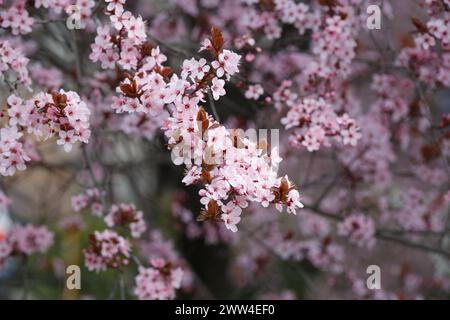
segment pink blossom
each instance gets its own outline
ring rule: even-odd
[[[66,152],[70,151],[73,144],[78,141],[87,143],[90,135],[89,124],[90,111],[85,102],[81,100],[77,93],[70,91],[66,92],[62,89],[58,92],[51,94],[41,92],[31,99],[24,101],[15,96],[8,97],[8,111],[10,126],[20,125],[27,128],[29,132],[39,137],[47,137],[53,134],[58,134],[59,138],[56,144],[63,145]],[[17,137],[22,136],[19,132]],[[20,157],[20,153],[15,154]],[[26,157],[21,157],[26,161]]]
[[[183,275],[183,270],[179,268],[173,268],[162,259],[154,259],[150,262],[152,266],[148,268],[140,267],[139,272],[135,279],[136,285],[133,293],[141,300],[166,300],[175,298],[175,290],[180,288]]]
[[[345,218],[345,220],[338,225],[339,234],[343,236],[348,236],[351,243],[361,247],[365,247],[370,248],[374,246],[375,242],[375,227],[372,219],[366,216],[359,214],[353,214]]]
[[[83,251],[85,259],[85,264],[89,271],[104,271],[108,268],[116,269],[127,263],[127,258],[129,257],[131,250],[131,246],[128,240],[124,238],[115,232],[107,229],[101,232],[97,231],[89,237],[89,246]]]
[[[145,23],[142,18],[143,17],[136,17],[132,16],[128,19],[123,21],[123,27],[127,30],[128,36],[129,38],[133,40],[137,43],[139,43],[143,42],[146,38],[145,27]]]
[[[36,226],[29,224],[24,226],[17,225],[13,228],[8,236],[7,240],[16,251],[23,254],[30,255],[37,252],[41,253],[45,253],[48,249],[53,243],[53,234],[48,230],[46,226]]]
[[[72,197],[72,207],[74,211],[78,212],[84,209],[89,208],[92,214],[97,217],[102,217],[103,213],[102,197],[104,196],[104,192],[96,188],[86,189],[83,193]]]
[[[255,85],[250,85],[245,93],[245,97],[248,99],[258,100],[260,96],[264,93],[264,91],[261,85],[257,84]]]
[[[11,176],[15,174],[16,170],[22,171],[26,169],[25,162],[31,160],[25,151],[22,143],[19,139],[24,135],[18,131],[16,127],[5,127],[0,129],[0,151],[1,155],[0,162],[0,173],[5,176]]]
[[[219,78],[225,75],[227,79],[231,76],[239,71],[238,67],[241,56],[231,51],[227,50],[223,50],[223,52],[218,56],[218,60],[212,62],[212,67],[216,70],[216,74]]]
[[[0,76],[4,76],[5,71],[11,70],[17,73],[17,81],[25,86],[29,86],[31,83],[31,81],[27,67],[29,59],[24,56],[21,48],[13,45],[8,41],[0,40]]]
[[[30,33],[32,30],[32,26],[34,22],[33,18],[29,16],[28,12],[20,5],[13,5],[7,10],[2,11],[0,14],[1,27],[6,28],[11,28],[12,32],[14,35]]]
[[[127,0],[104,0],[108,3],[107,10],[109,11],[113,11],[115,10],[116,12],[122,8],[126,1]]]
[[[126,204],[122,203],[117,205],[112,205],[111,209],[104,219],[107,226],[111,228],[118,226],[124,226],[129,225],[131,232],[132,238],[139,238],[146,229],[146,225],[143,219],[143,211],[137,211],[135,206],[132,204]]]
[[[213,96],[214,100],[219,100],[220,96],[222,96],[226,93],[224,88],[225,82],[225,81],[220,79],[214,78],[212,81],[211,91]]]

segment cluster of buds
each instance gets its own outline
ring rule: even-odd
[[[163,259],[160,258],[151,260],[151,267],[149,268],[139,267],[139,273],[135,279],[136,285],[134,292],[137,297],[142,300],[166,300],[175,298],[175,290],[181,287],[183,272],[182,268],[174,268],[170,262],[167,262]]]
[[[288,129],[294,129],[289,141],[294,146],[304,146],[310,152],[319,150],[321,146],[327,146],[331,145],[330,138],[334,138],[345,145],[350,145],[355,146],[357,142],[362,136],[359,127],[354,120],[346,114],[338,116],[331,106],[324,99],[320,98],[318,100],[309,98],[302,100],[284,100],[289,107],[287,115],[281,119],[281,123]]]
[[[168,145],[172,152],[172,160],[176,165],[185,164],[188,170],[183,181],[186,185],[203,182],[205,186],[200,192],[204,209],[198,219],[222,219],[229,230],[236,231],[242,209],[248,205],[248,201],[262,202],[265,207],[274,202],[280,210],[282,205],[286,205],[289,212],[295,213],[296,208],[302,207],[298,191],[292,189],[281,197],[276,195],[274,190],[278,189],[283,185],[282,178],[278,178],[276,171],[280,160],[276,147],[271,152],[267,152],[267,143],[236,134],[236,130],[229,130],[208,114],[200,104],[210,92],[212,99],[217,100],[225,94],[224,84],[238,71],[239,55],[223,48],[224,40],[220,30],[213,27],[210,38],[204,40],[200,51],[207,51],[213,59],[210,63],[205,59],[187,59],[183,62],[181,76],[175,74],[169,77],[171,70],[161,64],[167,59],[155,48],[137,65],[134,75],[127,75],[116,89],[120,96],[114,98],[113,108],[118,112],[126,112],[147,115],[159,115],[165,107],[170,113],[163,121],[162,128],[168,140]]]
[[[223,81],[215,76],[224,76],[225,81],[229,79],[231,75],[238,71],[236,60],[238,56],[223,49],[223,39],[219,29],[212,29],[212,38],[204,41],[201,50],[209,50],[216,59],[211,64],[212,68],[187,68],[192,64],[190,60],[183,63],[183,70],[182,77],[190,77],[191,81],[196,79],[194,85],[184,86],[179,86],[180,91],[173,99],[175,109],[163,128],[169,140],[168,144],[172,151],[172,159],[175,164],[186,164],[187,171],[183,182],[187,185],[199,182],[205,186],[199,193],[204,208],[199,215],[198,220],[207,220],[222,219],[226,227],[233,232],[237,231],[237,223],[241,220],[240,216],[242,209],[247,207],[249,201],[261,202],[263,206],[267,206],[271,203],[276,203],[279,210],[283,204],[287,206],[289,212],[295,213],[296,208],[302,207],[298,191],[292,189],[288,193],[284,194],[284,184],[291,186],[286,178],[277,178],[276,168],[281,160],[278,156],[276,147],[269,153],[267,149],[267,141],[252,139],[240,134],[238,130],[229,130],[222,125],[205,111],[199,104],[201,96],[197,94],[209,86],[215,100],[222,94],[213,95],[217,81]],[[282,196],[275,194],[279,188],[283,189]],[[196,65],[206,65],[200,60]],[[170,83],[169,88],[174,84]]]
[[[129,226],[131,231],[132,238],[139,238],[146,229],[146,225],[143,216],[143,212],[136,210],[135,204],[128,204],[123,203],[119,204],[113,204],[107,216],[105,216],[105,222],[109,228],[120,226]]]
[[[85,259],[85,264],[89,271],[104,271],[108,268],[118,269],[122,266],[128,265],[131,248],[129,241],[115,232],[110,230],[105,230],[102,232],[97,231],[93,234],[89,235],[89,247],[83,251]]]
[[[0,42],[0,78],[7,77],[6,73],[9,71],[15,72],[17,76],[17,82],[27,86],[31,85],[31,80],[29,74],[28,68],[27,67],[29,60],[27,57],[25,57],[20,47],[15,46],[8,41],[2,39]]]
[[[34,134],[39,137],[47,138],[54,135],[59,137],[57,143],[64,146],[66,152],[70,151],[73,144],[79,141],[87,143],[91,134],[89,126],[90,111],[85,103],[80,98],[77,93],[71,91],[65,92],[62,88],[59,92],[45,93],[41,92],[31,99],[24,101],[20,98],[14,95],[9,96],[8,101],[8,107],[9,125],[14,126],[19,125],[27,128],[28,132]]]
[[[0,269],[8,257],[16,255],[30,255],[34,253],[45,253],[53,243],[53,233],[50,232],[46,226],[36,226],[29,224],[24,226],[18,225],[14,226],[8,233],[4,239],[0,239]]]
[[[72,207],[74,211],[78,212],[84,209],[89,208],[92,214],[97,217],[101,217],[103,214],[103,207],[101,198],[102,198],[104,191],[100,191],[100,190],[96,188],[86,189],[83,193],[72,197]]]

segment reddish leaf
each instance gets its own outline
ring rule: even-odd
[[[319,0],[319,4],[323,6],[333,7],[337,5],[337,1],[335,0]]]
[[[201,106],[197,114],[197,117],[198,129],[201,130],[202,136],[209,127],[209,122],[207,114],[203,108]]]
[[[414,25],[419,32],[423,33],[427,33],[428,31],[428,29],[426,25],[420,20],[418,18],[412,17],[411,20]]]
[[[211,31],[212,37],[212,45],[214,49],[216,54],[218,54],[222,51],[224,43],[223,35],[221,30],[215,27],[212,27]]]

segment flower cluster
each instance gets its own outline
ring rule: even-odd
[[[220,217],[224,222],[226,227],[233,231],[237,230],[236,225],[240,220],[240,216],[242,209],[247,207],[249,201],[256,201],[266,207],[271,203],[275,203],[278,210],[282,211],[282,205],[286,205],[288,212],[295,213],[297,208],[302,207],[299,194],[287,178],[278,178],[276,172],[274,164],[278,164],[279,158],[271,157],[256,143],[245,137],[238,137],[208,116],[204,110],[197,107],[187,120],[180,112],[168,120],[172,122],[168,127],[166,134],[169,138],[169,144],[174,144],[173,151],[175,155],[174,162],[177,164],[188,163],[188,170],[183,181],[186,185],[197,183],[204,183],[205,187],[199,191],[201,202],[205,207],[198,219],[203,220],[214,219]],[[200,119],[200,125],[196,124],[194,119]],[[234,138],[241,139],[237,142],[233,143]],[[191,147],[195,148],[191,154]],[[276,155],[276,150],[271,152]],[[191,159],[192,153],[195,158]],[[194,164],[190,163],[194,159]]]
[[[350,73],[350,65],[355,55],[356,44],[354,31],[351,25],[351,17],[346,17],[345,19],[338,15],[326,19],[326,27],[313,35],[313,53],[317,55],[322,66],[325,68],[337,69],[345,75]]]
[[[408,92],[410,91],[413,86],[412,82],[408,79],[400,79],[393,75],[388,75],[378,74],[373,76],[372,89],[377,93],[378,97],[372,108],[380,113],[384,113],[389,114],[394,122],[397,122],[403,118],[408,114],[409,110]]]
[[[132,238],[139,238],[146,229],[146,225],[143,219],[143,211],[137,211],[134,204],[128,204],[122,203],[112,205],[111,209],[104,219],[107,226],[111,228],[118,226],[125,226],[129,225],[131,232]]]
[[[173,241],[165,238],[159,230],[151,230],[146,241],[141,242],[140,249],[141,254],[146,258],[147,262],[151,264],[154,259],[163,259],[171,265],[172,269],[180,268],[183,272],[182,276],[181,289],[184,291],[189,291],[192,287],[194,279],[193,278],[193,274],[189,267],[187,262],[176,249],[176,247]]]
[[[319,269],[339,274],[343,270],[345,257],[344,248],[335,241],[329,236],[325,236],[321,238],[299,239],[294,236],[292,232],[283,233],[273,227],[268,234],[258,234],[260,240],[264,239],[265,246],[260,246],[256,243],[250,248],[246,248],[245,252],[239,261],[240,269],[250,271],[251,277],[262,271],[257,269],[265,266],[262,262],[269,260],[271,249],[281,260],[307,261]]]
[[[343,264],[345,256],[343,247],[335,242],[329,235],[317,238],[312,238],[302,241],[294,238],[289,234],[278,241],[275,242],[274,247],[278,255],[284,260],[292,259],[296,261],[309,261],[310,263],[318,268],[335,273],[340,273],[343,269]]]
[[[69,152],[75,142],[79,141],[87,143],[90,135],[89,122],[90,111],[85,103],[80,98],[77,93],[70,91],[66,92],[61,89],[59,93],[47,94],[42,94],[35,97],[35,105],[38,109],[38,113],[42,114],[43,118],[34,121],[41,124],[48,123],[52,133],[57,133],[59,137],[58,144],[63,145],[66,152]]]
[[[335,273],[339,273],[343,271],[344,267],[345,252],[343,247],[335,242],[330,237],[326,237],[318,241],[316,240],[311,240],[307,241],[300,246],[300,257],[304,258],[311,262],[315,266],[320,269],[326,270]]]
[[[35,63],[30,66],[30,71],[31,77],[35,82],[35,83],[44,88],[47,88],[52,91],[56,90],[61,87],[63,83],[62,75],[59,69],[46,67],[39,63]]]
[[[340,235],[348,237],[350,242],[360,247],[364,247],[369,248],[373,247],[375,243],[375,226],[373,220],[369,217],[365,216],[361,214],[351,214],[342,221],[338,226],[338,232]]]
[[[377,114],[371,113],[362,118],[358,121],[362,127],[362,138],[357,148],[341,148],[338,155],[340,160],[349,171],[351,178],[357,181],[361,179],[366,182],[375,182],[383,186],[388,184],[391,180],[390,165],[395,161],[396,157],[391,140],[391,134],[388,127],[386,126]]]
[[[4,192],[0,190],[0,215],[8,213],[9,207],[11,204],[11,200]]]
[[[63,234],[64,246],[78,240],[84,229],[100,230],[89,236],[89,244],[83,252],[87,269],[98,272],[107,270],[135,279],[134,292],[139,299],[173,299],[180,291],[192,298],[209,297],[210,277],[198,273],[208,265],[230,277],[215,277],[216,285],[235,285],[233,292],[254,292],[254,297],[293,298],[300,292],[279,287],[287,281],[267,283],[268,275],[283,274],[291,263],[320,289],[312,297],[337,297],[367,299],[441,298],[449,296],[450,282],[443,273],[449,268],[449,239],[450,115],[447,110],[450,83],[450,0],[403,1],[401,5],[381,0],[204,0],[130,1],[127,9],[125,0],[0,0],[0,92],[5,92],[0,115],[0,175],[11,176],[31,163],[28,174],[4,179],[2,186],[12,198],[28,197],[13,209],[21,211],[20,221],[35,211],[53,213],[47,228],[14,225],[9,212],[10,199],[0,191],[0,264],[38,252],[45,252],[53,242],[50,228]],[[364,256],[377,245],[377,238],[396,245],[378,247],[372,253],[391,257],[383,270],[383,290],[366,289]],[[74,211],[87,211],[100,219],[77,215],[53,216],[64,191],[78,189],[82,184],[83,192],[71,198]],[[379,5],[384,33],[370,30],[368,5]],[[44,266],[53,268],[56,277],[64,276],[64,261],[52,249]],[[78,141],[90,144],[69,156],[52,144],[33,143],[51,137],[68,152]],[[153,217],[169,200],[173,223]],[[280,128],[280,145],[271,131],[271,144],[258,128]],[[52,178],[48,196],[35,196],[45,183]],[[129,202],[130,198],[149,206],[145,214]],[[11,281],[21,274],[15,271],[1,273]],[[180,248],[186,255],[178,252],[175,240],[184,240]],[[147,217],[153,226],[145,238]],[[257,288],[274,288],[262,296]],[[277,172],[283,157],[283,169],[289,176]],[[274,214],[284,208],[292,215]],[[404,255],[398,255],[398,246],[405,246]],[[61,25],[75,23],[70,32]],[[38,299],[42,290],[30,288]],[[97,223],[104,224],[104,229],[92,228]],[[302,197],[295,186],[301,182]],[[16,292],[6,288],[6,296]],[[425,258],[432,253],[432,264]],[[299,216],[294,215],[306,203]],[[320,271],[320,277],[309,276]]]
[[[221,243],[233,243],[236,239],[238,235],[235,233],[229,232],[223,223],[215,220],[205,221],[199,224],[196,220],[196,215],[190,210],[185,207],[184,204],[187,199],[186,193],[178,193],[172,204],[172,214],[179,224],[183,231],[189,239],[203,239],[206,244],[214,245]]]
[[[3,240],[0,239],[0,267],[4,264],[7,258],[14,255],[30,255],[36,253],[45,253],[53,243],[53,233],[49,231],[46,226],[37,226],[29,224],[27,225],[16,225],[11,229]]]
[[[147,114],[151,117],[157,117],[164,113],[163,108],[168,98],[165,92],[166,84],[163,77],[164,73],[161,63],[165,60],[165,56],[161,54],[158,47],[152,49],[149,56],[145,58],[143,67],[139,69],[137,74],[132,78],[126,78],[117,89],[117,92],[121,94],[120,98],[115,96],[112,108],[119,112],[129,112],[127,113],[137,112]]]
[[[173,268],[171,264],[166,262],[164,259],[159,258],[151,260],[151,267],[147,268],[141,267],[139,269],[139,274],[137,275],[135,280],[136,286],[133,293],[141,300],[166,300],[175,298],[175,290],[180,288],[183,276],[183,270],[180,268]]]
[[[449,74],[450,64],[449,60],[450,56],[449,52],[442,53],[441,58],[436,52],[420,47],[407,47],[402,50],[397,59],[396,65],[400,66],[415,74],[415,76],[423,82],[433,87],[438,85],[442,85],[448,88],[450,87],[450,78]]]
[[[129,264],[129,258],[131,250],[131,246],[128,240],[118,234],[114,231],[109,230],[105,230],[101,232],[97,231],[89,236],[89,244],[88,248],[83,250],[85,260],[85,264],[89,271],[104,271],[108,268],[116,269]]]
[[[444,222],[446,218],[446,203],[442,201],[442,197],[434,192],[424,192],[412,187],[400,194],[399,204],[392,208],[385,208],[383,211],[388,214],[401,229],[411,231],[429,231],[442,232],[445,224]]]
[[[116,63],[126,70],[136,69],[138,62],[142,57],[140,50],[135,45],[133,41],[127,38],[122,39],[119,35],[115,35],[109,26],[102,26],[97,28],[97,35],[94,42],[91,46],[92,52],[89,57],[94,62],[100,61],[103,69],[114,69]]]
[[[330,146],[330,137],[334,137],[345,145],[350,145],[355,146],[357,142],[361,137],[360,129],[356,122],[346,114],[339,116],[334,112],[332,108],[324,99],[320,98],[317,100],[308,98],[301,101],[286,100],[286,104],[290,105],[287,115],[281,119],[281,123],[288,129],[295,128],[290,138],[290,143],[294,146],[304,146],[310,152],[319,150],[321,146]]]
[[[262,86],[258,84],[254,85],[250,85],[247,89],[245,93],[245,97],[248,99],[258,100],[264,93],[264,90]]]
[[[24,171],[26,168],[25,162],[31,160],[31,159],[27,154],[24,148],[23,142],[19,139],[24,135],[20,132],[18,132],[16,127],[5,127],[0,129],[0,151],[1,155],[0,162],[0,173],[4,176],[11,176],[15,174],[16,170]]]
[[[283,24],[293,25],[301,35],[303,34],[308,30],[316,29],[318,25],[318,20],[319,16],[317,12],[312,11],[308,5],[304,3],[298,3],[292,0],[275,0],[265,8],[265,6],[256,6],[259,1],[249,0],[241,0],[241,2],[247,6],[238,9],[244,12],[242,24],[251,30],[255,30],[262,29],[265,35],[269,39],[277,39],[281,37]],[[259,12],[258,8],[264,9]]]
[[[102,217],[103,213],[102,197],[104,192],[103,192],[96,188],[92,188],[86,190],[82,193],[72,197],[72,207],[74,211],[78,212],[84,209],[89,208],[92,214],[97,217]]]
[[[20,47],[12,45],[9,41],[0,39],[0,78],[7,78],[6,72],[10,70],[16,74],[17,82],[26,86],[31,85],[31,81],[27,67],[29,59],[24,56],[22,51]]]
[[[0,243],[0,270],[2,269],[5,264],[8,257],[10,257],[12,251],[12,247],[11,246],[7,241],[3,240],[1,240]]]
[[[416,44],[426,49],[436,46],[437,42],[439,42],[443,49],[448,50],[450,49],[450,32],[447,30],[450,30],[450,15],[448,11],[443,13],[443,15],[435,15],[429,20],[424,24],[416,18],[414,18],[413,22],[417,29],[418,33],[414,39]]]
[[[235,137],[233,131],[228,130],[211,117],[199,104],[205,94],[209,89],[215,101],[225,94],[224,85],[227,80],[238,71],[239,55],[228,50],[223,50],[223,38],[220,30],[212,28],[212,38],[203,40],[201,50],[208,50],[215,59],[208,65],[206,59],[193,59],[183,61],[181,78],[174,74],[166,84],[165,78],[167,74],[160,64],[165,60],[155,48],[146,62],[133,76],[125,79],[116,90],[123,95],[115,100],[113,108],[122,112],[145,112],[154,108],[158,112],[168,103],[172,108],[170,117],[164,122],[163,129],[168,140],[168,144],[172,151],[172,159],[176,165],[186,163],[188,171],[183,181],[187,185],[200,182],[205,183],[205,188],[200,191],[204,208],[199,217],[202,220],[221,218],[229,230],[236,231],[242,209],[247,206],[247,201],[258,201],[267,207],[272,201],[280,211],[283,204],[287,206],[289,212],[295,213],[296,208],[302,207],[299,194],[293,187],[287,178],[278,178],[274,167],[281,159],[274,156],[269,156],[265,148],[246,137]]]
[[[77,93],[70,91],[66,92],[62,89],[58,92],[54,92],[51,94],[41,92],[29,100],[24,101],[15,95],[8,96],[8,107],[9,125],[14,126],[19,125],[28,129],[28,132],[32,133],[39,137],[47,138],[54,135],[58,135],[57,145],[64,145],[64,149],[67,153],[72,149],[72,145],[78,141],[86,143],[88,142],[90,135],[89,123],[90,111],[85,102],[81,100]]]
[[[9,241],[12,245],[13,249],[21,253],[28,255],[38,252],[43,253],[47,251],[49,247],[53,244],[53,235],[46,226],[35,226],[30,224],[23,226],[15,226],[12,230],[9,236]]]
[[[23,34],[31,33],[34,20],[32,17],[30,17],[27,10],[25,10],[26,1],[22,0],[17,0],[9,9],[0,12],[0,26],[3,28],[11,28],[12,34],[16,35]]]
[[[142,57],[148,54],[148,46],[144,43],[147,37],[145,24],[141,16],[136,17],[129,11],[124,11],[123,4],[124,2],[110,2],[108,8],[110,14],[110,21],[113,28],[108,25],[97,27],[97,35],[94,42],[91,46],[92,51],[90,58],[93,62],[100,61],[103,69],[113,69],[116,64],[120,65],[123,69],[128,70],[135,69],[141,62]]]
[[[61,6],[68,15],[72,15],[74,13],[72,8],[76,8],[77,12],[76,11],[77,19],[79,16],[79,28],[82,29],[86,28],[92,25],[91,17],[93,10],[96,5],[96,1],[92,0],[75,0],[72,7],[67,5],[62,7],[60,1],[64,3],[64,0],[54,0],[55,2],[53,6],[57,11]]]
[[[245,137],[236,136],[235,132],[228,130],[212,118],[201,108],[197,106],[198,100],[189,100],[182,98],[189,102],[188,113],[182,105],[175,103],[177,109],[170,118],[166,133],[169,138],[169,143],[177,146],[173,150],[180,152],[193,149],[194,165],[188,165],[188,171],[183,181],[187,185],[200,182],[205,183],[205,188],[198,193],[202,196],[201,202],[205,207],[198,218],[202,220],[213,219],[220,216],[227,228],[233,231],[237,230],[236,225],[240,220],[241,209],[246,207],[248,201],[256,201],[267,207],[271,202],[276,203],[277,209],[281,211],[283,204],[287,205],[288,212],[295,213],[296,207],[302,207],[298,191],[293,188],[288,179],[284,178],[277,178],[274,168],[280,162],[275,149],[269,156],[264,147]],[[217,75],[222,75],[222,68],[227,78],[237,71],[237,57],[227,51],[217,55],[220,63],[213,62],[212,66],[217,69]],[[218,46],[214,44],[214,29],[213,32],[213,41],[204,41],[204,47],[213,51]],[[211,90],[214,94],[214,78]],[[213,97],[217,99],[221,93]],[[182,158],[183,154],[176,154]]]

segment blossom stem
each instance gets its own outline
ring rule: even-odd
[[[214,100],[211,93],[211,90],[208,90],[208,94],[209,102],[210,105],[214,116],[219,123],[220,121],[220,119],[215,106]]]
[[[78,47],[77,38],[75,30],[72,30],[72,34],[73,38],[72,45],[74,53],[76,70],[76,78],[78,86],[81,86],[82,83],[81,78],[82,73],[81,72],[81,66]]]
[[[125,300],[125,281],[123,271],[120,271],[119,278],[120,294],[120,298],[121,300]]]
[[[397,237],[386,233],[387,232],[380,230],[376,230],[375,237],[379,239],[400,244],[407,247],[427,252],[435,253],[447,258],[450,258],[450,252],[423,244],[416,242],[410,241],[401,237]],[[311,210],[315,214],[337,221],[341,221],[343,219],[339,215],[331,213],[326,212],[315,206],[311,207],[306,206],[304,207]]]
[[[25,254],[23,257],[22,265],[23,271],[23,291],[22,300],[26,300],[28,299],[29,287],[29,281],[28,262],[28,258]]]

